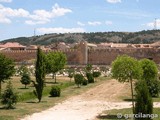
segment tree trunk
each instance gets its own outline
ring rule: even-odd
[[[55,75],[55,83],[57,83],[56,78],[56,72]]]
[[[54,73],[52,73],[52,79],[56,78],[55,77]]]
[[[132,80],[133,82],[132,78],[130,79],[131,89],[132,101],[132,105],[133,115],[134,113],[135,108],[134,104],[134,100],[133,89],[133,85]]]
[[[0,97],[1,95],[1,87],[2,81],[0,79]]]

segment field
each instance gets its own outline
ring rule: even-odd
[[[58,84],[62,86],[62,93],[61,97],[59,97],[53,98],[49,96],[49,92],[51,88],[51,86],[56,85],[53,80],[49,77],[46,80],[46,86],[48,86],[44,88],[44,96],[41,103],[37,103],[38,101],[34,95],[33,92],[34,88],[32,84],[28,86],[27,85],[27,89],[24,88],[24,84],[23,86],[20,81],[20,77],[14,77],[11,79],[13,86],[13,87],[18,94],[20,96],[21,96],[20,100],[21,101],[16,104],[16,109],[10,110],[5,110],[1,104],[0,116],[0,120],[16,120],[20,118],[23,118],[25,115],[30,114],[44,110],[53,106],[63,101],[69,97],[72,96],[77,95],[86,90],[98,84],[100,84],[100,82],[95,84],[91,84],[87,86],[82,89],[76,88],[78,87],[74,84],[73,79],[70,83],[70,79],[67,77],[57,77],[57,80]],[[4,90],[7,84],[8,83],[4,83],[2,84],[3,88],[2,89]],[[103,82],[104,79],[105,78],[101,78]],[[22,99],[28,99],[26,100],[22,101],[24,100]],[[32,78],[33,80],[36,78]]]
[[[77,88],[77,87],[74,83],[74,81],[70,82],[70,79],[67,77],[57,77],[58,84],[62,86],[62,92],[61,97],[52,98],[48,94],[52,85],[56,85],[52,83],[54,82],[53,81],[49,76],[46,80],[46,86],[44,90],[44,96],[41,103],[37,103],[38,100],[34,97],[33,92],[34,88],[32,84],[27,87],[29,89],[24,89],[24,84],[23,86],[20,82],[20,78],[18,77],[13,77],[12,80],[13,86],[20,96],[22,96],[20,100],[21,101],[16,104],[16,109],[8,110],[3,109],[3,107],[1,104],[0,116],[0,120],[15,120],[26,117],[31,114],[40,112],[41,111],[46,110],[46,115],[41,113],[38,114],[39,118],[37,119],[41,120],[42,116],[57,118],[57,119],[62,116],[66,116],[64,115],[67,114],[66,117],[74,117],[74,115],[77,119],[81,119],[80,117],[86,118],[93,117],[97,120],[97,119],[110,119],[114,120],[115,119],[115,115],[120,111],[124,111],[125,112],[122,112],[127,114],[129,110],[128,109],[123,109],[126,105],[126,108],[131,105],[130,104],[130,87],[129,83],[119,83],[118,81],[105,77],[99,77],[94,84],[90,84],[86,86],[82,86],[81,88]],[[53,116],[48,116],[47,113],[47,109],[52,107],[55,106],[53,109],[55,112],[52,113]],[[106,114],[113,117],[109,118],[107,117],[109,116],[103,117],[101,116],[97,118],[95,117],[101,115],[102,111]],[[154,98],[154,101],[158,102],[160,99],[158,98]],[[3,90],[5,89],[6,83],[3,83]],[[155,109],[156,113],[160,110],[159,109]],[[121,110],[113,110],[117,108]],[[25,98],[25,96],[28,96],[28,98]],[[71,120],[73,119],[69,118],[67,119]],[[24,101],[22,99],[27,99]],[[33,118],[35,117],[34,115]]]

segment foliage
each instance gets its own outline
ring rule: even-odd
[[[143,73],[143,72],[140,66],[138,61],[135,59],[126,55],[122,55],[122,56],[117,57],[117,59],[113,61],[112,66],[112,71],[111,69],[112,75],[112,77],[116,79],[120,82],[130,82],[131,86],[132,103],[133,107],[133,114],[134,112],[134,103],[133,98],[134,100],[133,96],[134,98],[133,93],[133,82],[132,84],[133,79],[141,79],[141,77]]]
[[[6,105],[7,110],[8,109],[10,109],[14,108],[13,105],[17,103],[18,97],[16,93],[14,93],[12,86],[11,81],[9,81],[7,86],[6,89],[2,95],[2,98],[1,103],[5,105]]]
[[[118,56],[117,59],[112,62],[112,68],[111,73],[112,71],[112,77],[116,79],[120,82],[129,82],[131,78],[132,79],[140,79],[142,75],[142,71],[143,72],[140,66],[139,65],[138,61],[135,59],[126,55],[121,55],[123,56]]]
[[[102,73],[98,71],[94,71],[93,74],[94,79],[95,78],[100,76],[101,74]]]
[[[84,79],[83,75],[79,74],[75,74],[74,78],[75,82],[75,83],[79,88],[82,83]]]
[[[85,33],[72,33],[58,34],[54,33],[52,34],[47,34],[38,36],[28,37],[30,38],[24,37],[9,39],[1,42],[4,42],[2,43],[11,42],[19,42],[20,44],[27,45],[33,44],[40,45],[49,45],[53,43],[60,42],[70,43],[74,43],[78,41],[78,38],[82,37],[84,39],[90,43],[100,43],[104,42],[125,43],[143,44],[149,43],[153,43],[159,40],[160,38],[159,36],[160,30],[145,30],[141,31],[132,33],[128,32],[103,32]]]
[[[94,78],[92,73],[86,73],[86,78],[87,76],[88,83],[94,83]]]
[[[148,88],[149,92],[152,97],[159,97],[160,89],[160,81],[156,79],[157,80],[148,80],[147,83]]]
[[[58,86],[52,86],[50,93],[51,96],[54,97],[59,97],[61,93],[61,88]]]
[[[143,80],[141,80],[137,83],[136,88],[136,93],[137,91],[136,97],[135,110],[135,114],[150,114],[150,116],[153,112],[153,105],[152,98],[149,93],[148,88],[145,81]],[[144,117],[143,119],[148,120],[152,118],[149,117],[145,118]],[[142,118],[140,117],[141,118],[134,118],[137,120],[141,120]]]
[[[49,73],[53,73],[53,76],[55,73],[55,84],[56,82],[56,72],[57,72],[62,69],[63,69],[66,63],[66,55],[61,52],[51,52],[47,54],[46,58],[45,62],[46,60],[46,72]]]
[[[157,79],[158,75],[158,68],[154,61],[152,61],[148,59],[142,59],[141,61],[140,59],[140,64],[143,70],[143,74],[142,78],[147,81],[148,80],[152,80]]]
[[[140,59],[140,64],[143,70],[143,74],[142,79],[143,79],[145,80],[148,87],[149,91],[151,95],[151,96],[156,97],[158,97],[160,86],[158,79],[157,81],[158,77],[158,68],[156,64],[152,61],[148,59],[142,59],[141,61]]]
[[[84,86],[88,84],[88,82],[84,77],[82,84],[83,86],[84,84]]]
[[[25,89],[26,87],[26,86],[30,84],[31,83],[31,79],[29,75],[29,74],[24,73],[21,78],[20,82],[25,85]]]
[[[91,72],[92,68],[92,65],[91,64],[87,64],[85,69],[87,73],[88,72]]]
[[[45,57],[43,52],[39,47],[37,50],[37,55],[36,68],[35,73],[36,77],[35,75],[36,79],[36,84],[33,80],[33,83],[35,87],[36,91],[35,89],[34,93],[37,97],[39,101],[40,102],[41,102],[44,85],[45,75],[45,67],[46,69],[45,64]]]
[[[14,73],[15,71],[14,66],[14,62],[9,58],[8,58],[4,55],[0,53],[0,95],[1,93],[1,83],[5,81],[3,80],[6,80],[10,78]]]
[[[71,80],[74,76],[75,72],[73,68],[69,68],[68,71],[68,76],[70,79],[70,83],[71,81]]]
[[[23,76],[23,74],[30,74],[29,71],[29,70],[25,65],[21,65],[18,69],[17,71],[19,75]]]

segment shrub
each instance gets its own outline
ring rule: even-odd
[[[61,88],[58,86],[52,86],[50,93],[51,96],[54,97],[60,97],[61,92]]]
[[[152,98],[149,93],[148,88],[145,81],[143,80],[139,81],[136,85],[136,94],[137,92],[136,97],[135,110],[135,114],[152,114],[153,112],[153,105]],[[148,117],[146,118],[134,118],[137,120],[145,119],[148,120],[152,118]]]
[[[79,88],[80,86],[83,82],[84,78],[83,75],[79,74],[75,74],[74,78],[75,82],[75,83]]]
[[[88,82],[84,77],[82,84],[83,85],[87,85],[88,83]]]
[[[93,72],[93,77],[95,77],[95,78],[100,76],[101,74],[102,73],[98,71],[94,71],[96,72]]]
[[[159,96],[160,88],[160,81],[158,80],[151,80],[149,81],[148,79],[147,84],[149,92],[152,97],[158,97]]]
[[[101,75],[101,72],[97,71],[95,71],[94,73],[93,71],[93,76],[95,79]]]
[[[5,107],[8,109],[13,109],[14,108],[13,105],[17,103],[18,99],[18,97],[16,93],[14,93],[11,82],[9,81],[8,85],[7,85],[6,89],[2,95],[1,103],[7,106]]]
[[[86,73],[86,76],[88,80],[88,83],[94,83],[94,78],[92,73]]]
[[[30,74],[23,74],[21,78],[20,82],[25,85],[25,89],[26,87],[26,86],[30,84],[31,83],[31,79],[29,75]]]

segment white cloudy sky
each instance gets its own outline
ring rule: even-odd
[[[17,37],[28,36],[33,36],[35,28],[37,35],[51,33],[86,32],[93,32],[116,31],[139,31],[144,30],[153,29],[155,20],[156,18],[157,28],[160,28],[160,21],[159,17],[160,13],[159,4],[160,6],[160,0],[0,0],[0,40]]]

